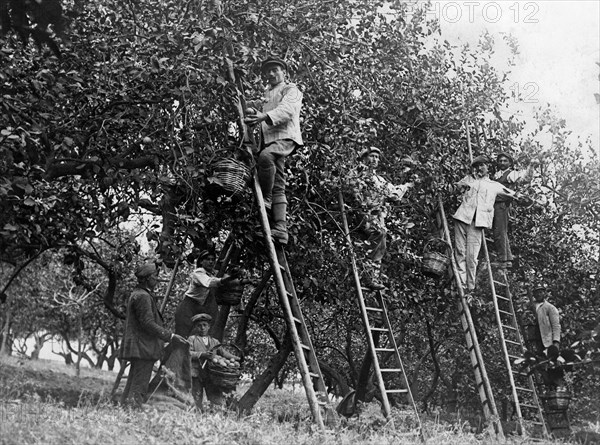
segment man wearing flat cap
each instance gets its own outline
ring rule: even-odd
[[[163,327],[163,320],[157,305],[156,298],[152,292],[158,282],[158,269],[156,264],[148,262],[138,267],[135,272],[138,282],[137,286],[132,292],[128,301],[124,335],[120,351],[120,359],[127,360],[131,363],[127,382],[120,401],[124,405],[129,403],[135,407],[140,407],[147,399],[148,388],[154,363],[161,358],[164,342],[187,343],[186,339],[179,335],[171,333]]]
[[[454,215],[455,249],[458,273],[467,297],[476,287],[476,273],[479,253],[481,246],[484,229],[491,229],[494,215],[494,204],[497,196],[503,196],[514,198],[519,196],[516,192],[489,178],[489,166],[490,162],[488,156],[478,156],[472,161],[470,174],[466,176],[457,183],[457,187],[465,189],[461,199],[461,204]]]
[[[268,82],[268,86],[264,93],[263,101],[249,101],[245,121],[249,125],[260,124],[263,148],[259,155],[257,162],[257,173],[266,208],[270,210],[272,235],[274,240],[282,244],[287,244],[288,236],[286,223],[287,201],[285,193],[285,159],[303,144],[300,128],[300,117],[303,95],[296,85],[285,80],[288,65],[281,59],[272,57],[267,59],[262,63],[261,72]]]
[[[192,334],[188,339],[190,346],[192,389],[192,393],[198,408],[202,409],[204,391],[206,394],[208,401],[214,405],[224,405],[224,400],[223,389],[217,385],[211,384],[208,374],[207,366],[207,362],[213,359],[217,354],[227,358],[233,358],[235,357],[223,348],[219,347],[221,344],[218,339],[212,337],[208,334],[212,324],[212,318],[209,314],[201,313],[192,317]]]
[[[497,261],[499,265],[504,268],[511,268],[514,257],[511,251],[508,235],[509,221],[509,212],[512,198],[503,196],[497,196],[494,206],[493,233],[495,249],[497,254]],[[515,170],[513,157],[505,152],[497,154],[496,163],[497,170],[494,174],[493,179],[501,184],[505,187],[513,187],[518,184],[529,183],[533,176],[535,166],[540,165],[537,160],[531,161],[527,169],[523,170]]]
[[[407,191],[413,186],[412,182],[400,185],[394,185],[378,174],[377,169],[379,165],[381,152],[379,148],[371,146],[364,149],[359,152],[360,168],[350,176],[352,183],[354,197],[359,204],[361,216],[360,228],[366,237],[366,242],[369,248],[367,255],[367,263],[365,267],[366,274],[363,280],[365,285],[375,290],[380,290],[385,287],[380,279],[381,263],[387,248],[386,240],[387,232],[385,222],[390,201],[400,201]]]

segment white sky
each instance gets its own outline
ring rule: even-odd
[[[480,36],[486,29],[494,36],[497,60],[495,66],[503,71],[510,69],[502,63],[509,55],[501,34],[510,34],[518,39],[520,54],[511,70],[510,84],[520,90],[523,101],[511,104],[510,111],[521,114],[526,120],[533,115],[533,109],[550,104],[567,122],[567,127],[573,131],[573,139],[579,136],[583,139],[591,137],[594,149],[600,153],[600,105],[596,103],[594,93],[600,93],[600,67],[595,63],[600,61],[600,0],[545,1],[432,1],[428,13],[440,19],[443,38],[456,45],[467,43],[476,45]]]

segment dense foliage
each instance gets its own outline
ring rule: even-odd
[[[510,99],[505,86],[507,75],[496,71],[490,62],[495,47],[492,37],[484,34],[476,47],[454,47],[439,38],[439,25],[417,10],[408,14],[406,2],[392,1],[384,13],[381,4],[367,0],[340,2],[287,1],[245,2],[234,0],[205,2],[104,0],[97,2],[62,2],[67,33],[52,22],[37,22],[46,35],[38,44],[57,44],[61,52],[26,45],[11,32],[0,38],[2,101],[0,108],[0,246],[3,264],[3,308],[5,333],[32,303],[15,276],[35,273],[28,265],[47,249],[59,249],[74,282],[90,290],[103,280],[101,301],[114,317],[121,315],[131,269],[138,260],[139,242],[127,227],[137,227],[169,268],[191,248],[233,231],[242,253],[238,261],[258,277],[266,266],[256,234],[255,206],[250,192],[230,200],[211,185],[214,161],[231,156],[239,144],[234,84],[226,67],[232,63],[238,85],[249,99],[261,95],[260,60],[273,53],[289,60],[292,80],[304,90],[303,131],[306,145],[288,160],[288,190],[291,236],[289,259],[318,353],[330,379],[343,389],[355,386],[365,346],[349,272],[348,252],[341,233],[337,194],[363,145],[377,145],[383,149],[383,171],[392,182],[416,181],[416,187],[389,217],[390,245],[385,263],[393,316],[418,399],[428,406],[475,400],[466,354],[456,353],[465,344],[458,327],[449,280],[436,281],[421,274],[420,261],[425,243],[434,235],[434,212],[440,195],[449,215],[457,202],[451,185],[465,173],[469,158],[465,129],[467,121],[476,154],[510,150],[523,164],[537,156],[543,163],[529,192],[544,204],[517,210],[512,235],[519,258],[513,285],[525,314],[527,284],[536,279],[550,284],[554,301],[561,309],[568,342],[598,326],[598,242],[600,209],[597,156],[583,143],[568,147],[566,123],[545,110],[540,110],[538,133],[524,136],[518,119],[501,117]],[[285,329],[275,297],[267,291],[250,314],[249,343],[257,373],[264,367],[264,357],[282,346]],[[490,312],[481,309],[478,319],[484,348],[489,351],[490,375],[499,382],[503,373]],[[102,323],[105,342],[114,341],[114,324]],[[538,134],[552,134],[553,146],[541,146]],[[38,316],[51,325],[49,311]],[[34,11],[29,11],[31,21],[40,20]]]

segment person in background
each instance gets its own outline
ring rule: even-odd
[[[488,156],[478,156],[471,162],[471,173],[460,180],[457,184],[458,188],[465,190],[461,198],[461,203],[454,215],[455,249],[458,272],[463,288],[466,292],[466,298],[470,297],[476,286],[476,275],[479,253],[481,246],[484,229],[491,229],[493,220],[495,199],[499,196],[514,198],[521,197],[516,192],[489,178],[489,166],[490,162]]]
[[[497,265],[504,269],[512,267],[513,255],[511,251],[508,235],[510,212],[510,208],[512,201],[511,197],[499,195],[496,199],[494,206],[493,231],[494,243],[497,256]],[[494,174],[493,179],[501,184],[505,187],[512,187],[518,184],[529,183],[533,176],[534,168],[540,164],[537,160],[533,160],[525,170],[514,170],[514,159],[507,153],[503,152],[498,154],[496,161],[496,171]]]
[[[158,267],[153,263],[146,263],[137,268],[135,272],[138,282],[137,286],[132,292],[128,302],[125,329],[120,351],[120,359],[130,361],[130,367],[127,382],[121,398],[121,404],[125,405],[129,404],[139,408],[147,400],[148,390],[154,363],[161,358],[165,342],[184,345],[188,343],[186,339],[177,334],[173,334],[163,327],[163,320],[158,308],[153,290],[158,282]]]
[[[286,82],[286,76],[288,69],[287,65],[282,59],[270,57],[261,64],[261,72],[268,82],[268,86],[264,93],[264,98],[259,101],[248,101],[247,105],[245,122],[249,125],[261,125],[263,150],[259,153],[257,164],[257,175],[267,210],[270,210],[272,238],[282,244],[287,244],[289,238],[286,225],[287,201],[285,190],[285,159],[295,151],[303,142],[300,127],[300,113],[302,105],[303,94],[294,83]]]
[[[212,322],[212,317],[207,314],[203,313],[195,315],[192,319],[193,326],[192,330],[192,334],[188,339],[190,346],[192,386],[192,392],[195,401],[198,408],[202,409],[204,391],[206,394],[208,401],[214,405],[221,406],[224,404],[224,396],[222,388],[211,383],[208,375],[207,362],[213,359],[217,354],[229,359],[240,359],[222,348],[219,348],[220,341],[208,335]]]
[[[534,306],[536,317],[538,323],[544,354],[552,359],[558,358],[560,344],[561,332],[560,317],[558,309],[552,304],[547,301],[547,289],[541,285],[533,289]]]
[[[354,198],[359,203],[361,221],[359,226],[366,238],[366,243],[369,249],[367,255],[367,264],[365,268],[366,275],[364,281],[364,285],[374,290],[380,290],[386,287],[380,279],[381,273],[381,264],[387,248],[386,240],[387,232],[385,220],[388,213],[389,201],[400,201],[408,190],[415,184],[411,182],[400,185],[394,185],[378,174],[377,169],[379,165],[381,152],[378,147],[367,147],[359,153],[360,168],[351,175]]]

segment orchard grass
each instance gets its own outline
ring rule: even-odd
[[[239,418],[235,412],[215,410],[200,413],[160,403],[151,403],[141,411],[131,410],[115,405],[108,399],[115,373],[84,369],[80,380],[75,377],[73,368],[49,361],[20,361],[9,357],[0,359],[0,444],[206,444],[281,445],[304,444],[308,445],[369,444],[420,444],[411,411],[394,411],[395,429],[386,423],[376,403],[366,405],[360,418],[340,420],[336,425],[328,427],[325,432],[319,432],[312,423],[302,387],[279,390],[270,389],[261,399],[251,415]],[[497,441],[488,436],[473,434],[466,422],[445,423],[433,418],[425,418],[424,423],[431,444],[460,444],[531,443],[520,438]],[[61,399],[59,390],[49,391],[48,385],[70,382],[69,390],[81,383],[80,397],[75,403],[71,396]],[[36,386],[32,380],[46,375],[46,382],[38,381]],[[244,387],[238,389],[237,396],[243,393]],[[35,389],[45,389],[40,396]],[[91,390],[94,383],[97,390]]]

